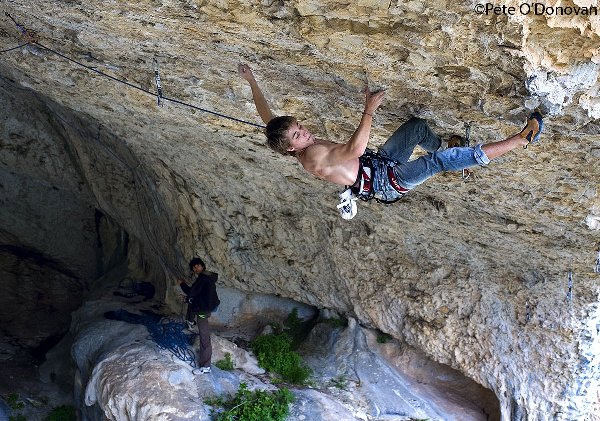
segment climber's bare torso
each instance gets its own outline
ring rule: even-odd
[[[336,158],[339,153],[338,149],[343,148],[345,145],[314,138],[310,132],[296,121],[288,131],[288,136],[290,143],[290,151],[295,153],[296,157],[306,171],[323,180],[342,185],[351,185],[355,182],[359,168],[359,159],[354,157],[344,161],[336,161]]]

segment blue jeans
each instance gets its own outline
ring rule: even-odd
[[[411,189],[422,183],[435,174],[444,171],[455,171],[465,169],[477,165],[487,165],[490,161],[481,148],[481,144],[471,147],[460,147],[450,148],[443,151],[437,151],[441,145],[441,140],[429,127],[425,121],[419,118],[413,117],[397,129],[385,143],[379,151],[381,155],[396,162],[393,169],[399,184],[406,188]],[[408,161],[414,149],[418,144],[429,153],[412,161]]]

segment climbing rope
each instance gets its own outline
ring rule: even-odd
[[[6,52],[18,49],[23,48],[27,45],[34,45],[40,48],[56,55],[76,65],[84,68],[99,75],[150,95],[158,98],[158,105],[161,105],[161,100],[168,101],[219,117],[260,128],[265,128],[265,126],[240,119],[224,114],[196,106],[192,104],[173,98],[162,96],[162,88],[160,85],[160,77],[158,73],[157,62],[155,68],[155,78],[157,85],[157,91],[156,93],[135,85],[123,79],[120,79],[103,72],[91,66],[89,66],[60,52],[45,46],[37,40],[34,32],[28,30],[17,22],[9,13],[5,12],[5,15],[11,19],[22,34],[28,38],[29,42],[0,52]]]
[[[18,23],[7,11],[4,12],[7,17],[12,20],[12,21],[20,32],[24,35],[27,35],[28,33],[27,29],[23,26]]]
[[[157,94],[132,84],[124,80],[119,79],[77,61],[59,52],[49,48],[37,42],[35,33],[28,30],[17,22],[9,13],[5,12],[5,15],[11,19],[19,31],[27,38],[28,42],[9,49],[0,51],[0,53],[12,51],[30,45],[34,45],[51,52],[65,59],[100,75],[133,88],[157,97],[158,105],[162,105],[160,99],[168,100],[219,116],[256,126],[256,124],[247,122],[197,107],[175,99],[162,97],[162,88],[160,84],[160,76],[158,72],[158,63],[155,58],[155,76],[157,87]],[[137,169],[141,164],[139,161],[135,167],[131,165],[119,156],[114,153],[114,151],[102,142],[100,138],[100,127],[99,125],[97,137],[90,137],[99,145],[131,171],[136,184],[143,184],[147,187],[154,187],[153,183],[148,179],[147,175],[142,176]],[[142,224],[146,236],[157,257],[164,271],[180,275],[180,271],[172,267],[164,258],[158,247],[153,243],[153,238],[148,231],[147,227],[149,226],[151,218],[147,215],[148,224]],[[144,219],[139,197],[137,197],[138,211],[142,222]],[[157,202],[161,202],[154,197],[150,197],[153,209],[157,209]],[[81,133],[79,130],[60,117],[61,122]],[[155,196],[159,196],[154,188],[147,188],[146,191],[150,191]],[[135,189],[136,197],[139,193],[139,189]],[[175,232],[174,226],[170,232]],[[167,222],[171,222],[167,217]],[[182,255],[177,257],[182,259]]]
[[[145,171],[141,173],[139,168],[143,164],[138,160],[135,165],[130,164],[103,141],[101,137],[101,125],[98,126],[98,130],[96,136],[90,136],[89,132],[82,132],[81,129],[71,124],[60,116],[56,114],[51,114],[57,117],[58,122],[63,126],[65,133],[68,133],[67,126],[78,133],[81,138],[91,139],[126,168],[130,171],[131,175],[136,186],[140,186],[140,188],[134,188],[135,200],[143,231],[149,244],[165,273],[171,273],[179,277],[184,273],[180,270],[173,267],[167,262],[155,240],[154,236],[149,232],[149,228],[153,219],[149,216],[148,209],[152,209],[156,212],[164,211],[165,206],[158,193],[155,184],[149,178]],[[146,218],[143,214],[140,195],[142,191],[148,192],[151,204],[146,207]],[[162,220],[161,226],[168,226],[171,234],[176,233],[176,229],[173,224],[172,220],[168,216],[157,219]],[[177,261],[185,261],[180,251],[176,248],[175,250]],[[126,144],[122,144],[129,150],[129,156],[135,157],[136,155],[128,148]]]
[[[158,346],[161,349],[167,350],[180,360],[189,363],[191,367],[196,367],[195,357],[193,352],[189,348],[191,341],[182,331],[188,327],[187,324],[170,320],[165,318],[158,323],[150,323],[146,325],[152,339]]]
[[[18,23],[8,12],[4,14],[11,19],[19,31],[26,37],[28,42],[4,51],[12,51],[30,45],[35,45],[79,66],[112,80],[156,97],[158,105],[162,106],[164,101],[169,101],[204,112],[246,124],[262,128],[265,126],[259,125],[195,106],[173,98],[163,97],[158,66],[158,61],[154,58],[154,69],[157,92],[155,93],[135,85],[125,80],[119,79],[98,70],[39,43],[36,34]],[[145,191],[150,192],[151,209],[157,210],[165,208],[157,205],[162,202],[159,198],[155,186],[144,172],[143,176],[137,169],[142,164],[139,161],[134,167],[119,156],[100,139],[100,127],[99,125],[97,138],[91,137],[99,145],[131,171],[135,183],[146,187]],[[146,207],[146,218],[143,215],[139,189],[135,189],[137,207],[141,220],[145,219],[147,223],[143,223],[144,233],[156,255],[164,271],[179,275],[180,271],[169,264],[163,256],[148,230],[152,219],[148,213],[148,207]],[[81,133],[79,129],[60,118],[61,122]],[[170,226],[172,234],[177,232],[167,216],[166,221]],[[180,261],[184,258],[177,252]]]
[[[11,51],[23,48],[28,45],[30,45],[30,42],[27,42],[22,44],[8,49],[2,50],[0,50],[0,54],[2,53],[6,53]]]
[[[116,153],[101,140],[101,125],[98,128],[97,138],[91,138],[106,151],[114,157],[131,172],[134,183],[138,186],[143,186],[143,188],[134,188],[136,200],[135,200],[142,227],[148,243],[158,259],[164,271],[173,273],[179,277],[182,272],[177,269],[172,267],[166,260],[160,250],[160,247],[156,244],[154,236],[150,235],[148,228],[152,226],[153,219],[150,215],[148,209],[152,209],[157,213],[165,207],[156,189],[156,183],[152,183],[145,171],[140,172],[139,167],[142,166],[142,162],[138,161],[136,166],[132,166]],[[151,206],[146,206],[146,218],[144,218],[144,214],[141,203],[142,201],[140,197],[141,191],[147,192],[151,202]],[[176,233],[176,229],[171,218],[167,216],[162,218],[163,225],[168,225],[170,234]],[[68,125],[85,137],[81,131],[61,119],[63,123]],[[183,261],[183,257],[180,252],[176,248],[177,257],[179,261]],[[136,156],[131,152],[131,156]]]
[[[128,323],[144,325],[150,334],[149,339],[156,343],[159,348],[169,351],[173,355],[182,361],[189,363],[191,367],[196,367],[195,357],[193,352],[189,347],[192,343],[192,339],[184,333],[184,329],[188,327],[185,323],[173,321],[171,319],[153,313],[141,315],[130,312],[126,310],[121,309],[104,313],[107,319],[123,321]]]

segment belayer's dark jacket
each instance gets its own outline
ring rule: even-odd
[[[193,320],[197,314],[202,314],[209,315],[220,303],[216,289],[216,283],[218,278],[218,274],[210,272],[203,272],[198,275],[196,280],[191,287],[184,283],[179,284],[182,290],[187,295],[188,309],[187,315],[189,320]]]

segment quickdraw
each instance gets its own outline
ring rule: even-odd
[[[40,43],[37,39],[37,35],[35,32],[28,30],[17,22],[7,11],[5,15],[9,17],[14,23],[19,31],[23,34],[27,42],[16,47],[0,51],[2,53],[12,51],[29,45],[33,45],[41,49],[54,54],[76,65],[84,68],[101,76],[153,96],[157,96],[160,104],[166,101],[184,106],[205,113],[218,117],[259,128],[264,129],[264,125],[254,123],[218,112],[210,110],[170,97],[166,97],[162,95],[162,87],[160,87],[161,92],[156,93],[122,79],[112,76],[97,69],[95,67],[89,66],[62,53],[46,46]],[[158,78],[157,92],[160,82]]]
[[[158,106],[162,107],[164,104],[161,100],[163,97],[161,82],[158,64],[158,62],[156,58],[154,58],[154,71],[156,87],[157,95],[157,106]]]
[[[13,18],[9,13],[5,11],[5,15],[9,18],[11,19],[18,29],[24,36],[28,31]]]
[[[27,29],[23,26],[18,23],[9,13],[5,11],[5,15],[10,19],[11,19],[17,28],[22,34],[28,43],[35,43],[37,40],[37,34],[34,32]]]
[[[466,123],[465,124],[465,139],[464,146],[466,147],[470,147],[470,132],[471,128],[470,124]],[[463,169],[462,172],[462,178],[465,182],[474,174],[468,169]]]

